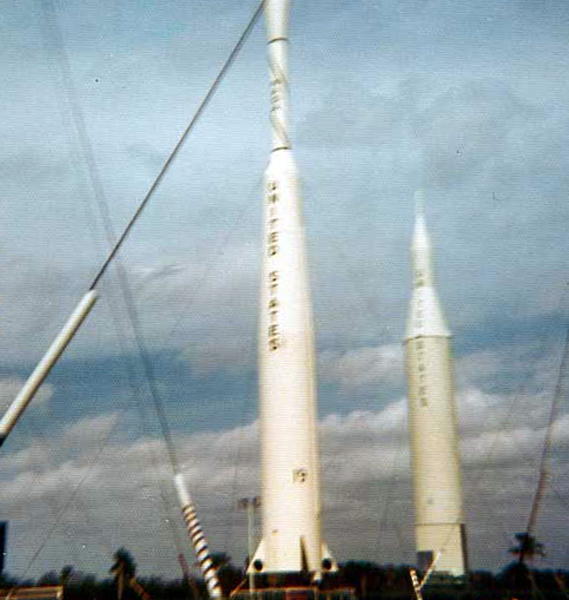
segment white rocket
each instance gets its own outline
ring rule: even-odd
[[[463,520],[460,461],[453,390],[451,336],[436,293],[431,256],[431,246],[424,219],[422,191],[416,194],[416,220],[412,247],[413,265],[413,290],[405,340],[415,511],[415,527],[416,545],[420,567],[426,569],[439,554],[434,571],[459,576],[465,575],[467,565],[465,530]]]
[[[271,94],[272,153],[265,175],[264,208],[264,236],[259,327],[259,387],[262,476],[262,539],[249,568],[256,573],[288,573],[309,572],[314,579],[319,579],[323,571],[335,568],[334,562],[321,539],[321,518],[313,322],[309,289],[303,224],[295,163],[291,151],[288,122],[289,93],[287,59],[288,0],[266,0],[265,11],[267,20]]]

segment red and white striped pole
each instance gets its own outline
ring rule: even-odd
[[[417,600],[423,600],[421,592],[421,585],[419,582],[417,575],[416,570],[412,568],[409,569],[409,570],[415,594]]]
[[[211,600],[216,600],[222,597],[222,592],[218,577],[216,568],[213,563],[207,542],[196,513],[196,509],[193,503],[190,495],[186,487],[182,474],[175,474],[175,484],[181,506],[183,516],[197,559],[198,563],[206,584]]]

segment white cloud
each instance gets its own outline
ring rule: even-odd
[[[124,544],[133,551],[144,573],[154,572],[158,568],[175,576],[175,555],[167,548],[171,542],[167,519],[173,519],[181,537],[185,539],[171,480],[171,470],[162,440],[143,437],[133,442],[111,439],[95,466],[88,466],[117,418],[111,413],[77,422],[64,437],[65,446],[75,445],[72,456],[57,453],[56,444],[50,444],[49,459],[42,461],[38,444],[2,459],[13,470],[13,478],[3,482],[0,497],[6,517],[16,524],[10,532],[17,547],[22,543],[20,537],[45,530],[79,481],[86,479],[34,569],[58,568],[51,560],[68,531],[74,540],[98,537],[103,545],[112,549]],[[320,424],[323,469],[325,524],[328,542],[342,561],[349,556],[384,561],[412,560],[412,508],[405,398],[376,411],[355,410],[345,415],[330,414]],[[539,453],[544,435],[544,422],[526,410],[530,400],[521,401],[526,407],[509,414],[508,399],[470,388],[463,396],[469,408],[462,417],[462,449],[465,473],[465,498],[471,544],[477,567],[494,568],[508,559],[497,544],[485,558],[483,549],[499,526],[512,535],[523,526],[514,520],[518,509],[507,514],[501,508],[513,494],[519,496],[519,519],[524,513],[523,505],[531,500]],[[247,546],[241,515],[235,508],[236,498],[259,493],[258,422],[224,431],[177,436],[176,442],[186,479],[214,548],[227,550],[239,561]],[[92,565],[105,564],[100,544],[92,544],[79,553]],[[557,452],[567,444],[567,415],[561,415],[556,427]],[[555,507],[548,503],[541,521],[546,528],[557,519]],[[556,464],[555,486],[562,482],[569,469],[563,462]],[[337,519],[351,519],[348,532],[338,527]],[[16,571],[23,568],[24,554],[9,567]],[[164,547],[163,560],[156,562],[156,549]],[[407,540],[405,548],[398,546],[401,535]],[[171,509],[165,514],[162,495]],[[373,532],[381,528],[383,533],[376,539]],[[492,515],[483,506],[493,504]],[[153,538],[152,549],[143,541]],[[403,531],[391,529],[397,522]]]
[[[18,394],[24,385],[26,381],[13,377],[9,377],[0,379],[0,415],[4,413],[15,399]],[[46,383],[40,387],[28,408],[31,409],[38,407],[44,407],[52,397],[54,392],[52,384]]]
[[[325,381],[337,383],[345,393],[358,388],[369,388],[385,382],[392,384],[400,382],[403,374],[403,350],[401,344],[394,344],[375,347],[362,347],[339,354],[333,351],[325,351],[319,354],[319,372]]]
[[[88,418],[72,424],[71,426],[65,429],[60,439],[63,446],[71,448],[81,445],[83,449],[99,445],[107,438],[116,424],[118,419],[118,413],[104,414]]]
[[[534,387],[552,395],[559,370],[562,349],[558,340],[545,339],[545,340],[503,344],[498,348],[476,351],[461,357],[455,361],[455,376],[460,386],[465,386],[472,384],[491,383],[495,386],[499,377],[508,378],[519,383],[520,390],[524,391]]]

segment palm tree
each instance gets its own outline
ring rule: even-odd
[[[66,586],[67,583],[73,572],[73,566],[71,565],[65,565],[60,572],[59,577],[60,585],[65,586]]]
[[[109,573],[113,574],[117,583],[117,596],[118,600],[122,600],[125,587],[129,585],[132,578],[134,578],[136,571],[136,564],[131,553],[124,548],[122,546],[113,556],[115,562],[111,568]]]
[[[519,533],[515,535],[518,545],[509,549],[509,552],[519,557],[519,562],[524,563],[525,559],[532,559],[538,556],[545,556],[544,545],[537,541],[536,538],[528,533]]]

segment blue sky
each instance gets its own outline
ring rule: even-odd
[[[401,342],[410,290],[409,250],[415,189],[426,188],[427,218],[434,243],[440,295],[454,335],[456,385],[464,461],[465,508],[473,567],[495,570],[506,564],[513,534],[525,528],[566,326],[569,210],[568,5],[561,1],[407,0],[294,3],[291,21],[292,137],[302,181],[317,332],[326,539],[339,561],[354,558],[396,563],[413,561],[412,512]],[[10,401],[94,277],[107,246],[71,109],[81,112],[115,229],[120,231],[140,201],[255,8],[255,3],[193,0],[168,2],[109,0],[92,5],[78,0],[23,0],[3,10],[0,175],[0,401]],[[255,341],[260,249],[260,188],[270,145],[264,27],[260,23],[122,251],[159,385],[190,486],[213,546],[241,563],[246,553],[245,517],[235,509],[236,498],[258,493]],[[112,271],[100,283],[102,299],[1,453],[0,515],[10,521],[8,571],[35,575],[71,563],[83,571],[104,574],[121,544],[133,551],[142,574],[179,575],[169,518],[184,539],[169,472],[132,334]],[[567,407],[563,405],[555,431],[551,490],[543,504],[536,533],[549,552],[543,567],[569,567],[567,528]],[[65,503],[64,515],[33,563],[32,558]],[[120,347],[115,320],[127,325]]]

